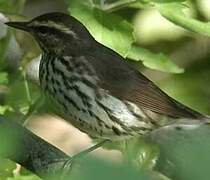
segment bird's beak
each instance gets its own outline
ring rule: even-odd
[[[9,22],[5,23],[5,24],[11,27],[19,29],[25,31],[29,32],[30,30],[30,28],[28,26],[28,22]]]

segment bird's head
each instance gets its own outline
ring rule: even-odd
[[[91,46],[94,41],[92,37],[85,27],[77,20],[71,16],[66,14],[57,12],[53,12],[39,16],[27,22],[7,22],[6,25],[28,32],[33,35],[43,51],[55,53],[58,55],[69,53],[75,53]]]

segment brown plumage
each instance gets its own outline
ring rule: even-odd
[[[122,137],[137,134],[143,134],[157,127],[158,123],[154,123],[152,119],[144,114],[144,110],[160,115],[176,118],[186,118],[203,120],[203,115],[187,107],[170,97],[156,86],[153,82],[148,79],[137,70],[126,62],[126,60],[117,53],[95,41],[88,31],[79,21],[72,17],[62,13],[50,13],[35,18],[31,21],[23,23],[21,22],[9,22],[8,25],[14,27],[30,32],[35,38],[39,44],[43,52],[40,69],[40,83],[43,91],[52,98],[59,108],[64,117],[81,130],[92,136],[99,137],[106,139],[112,139],[115,137]]]
[[[100,80],[98,81],[100,87],[109,91],[113,96],[117,97],[123,101],[129,101],[134,103],[138,106],[154,112],[158,113],[172,117],[179,118],[185,118],[202,119],[204,116],[188,107],[187,107],[170,97],[159,88],[155,84],[134,68],[130,65],[120,56],[111,50],[101,45],[97,45],[100,46],[93,52],[86,55],[89,63],[96,68],[97,75]],[[95,57],[99,57],[100,54],[100,59]]]

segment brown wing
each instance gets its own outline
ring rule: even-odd
[[[134,103],[141,108],[145,108],[154,112],[178,118],[201,118],[202,116],[201,114],[189,108],[174,100],[161,90],[151,81],[130,65],[120,56],[113,51],[107,48],[101,48],[103,49],[97,50],[92,54],[89,53],[88,61],[95,67],[96,72],[99,78],[99,83],[102,88],[109,91],[111,95],[112,95],[124,101],[129,101]]]

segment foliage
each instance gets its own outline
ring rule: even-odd
[[[205,113],[210,113],[210,85],[207,83],[210,76],[210,69],[209,59],[210,55],[208,51],[201,54],[202,47],[195,48],[194,46],[190,46],[191,50],[184,48],[190,43],[192,44],[198,41],[205,39],[210,35],[210,26],[194,0],[106,0],[65,0],[68,12],[73,16],[81,21],[88,29],[97,41],[114,50],[123,56],[131,63],[144,70],[147,68],[166,72],[169,74],[160,74],[168,77],[157,82],[170,94],[189,105]],[[165,173],[168,177],[175,177],[179,179],[195,179],[189,172],[200,172],[204,177],[208,177],[209,173],[206,169],[210,163],[208,158],[209,140],[208,126],[198,128],[198,131],[193,131],[188,136],[188,130],[184,136],[177,135],[177,132],[165,135],[168,139],[163,138],[163,135],[157,134],[156,139],[161,140],[155,143],[159,144],[160,156],[158,150],[153,151],[154,145],[150,146],[138,139],[130,142],[129,146],[131,151],[127,154],[124,165],[119,167],[102,161],[90,159],[84,165],[87,169],[80,173],[73,174],[74,179],[88,179],[101,178],[101,173],[105,179],[111,178],[130,179],[147,179],[151,174],[158,179],[168,179],[160,173]],[[36,100],[40,95],[39,89],[34,85],[26,80],[25,73],[25,67],[28,61],[39,55],[38,51],[30,39],[24,38],[12,30],[0,23],[0,114],[7,116],[22,122]],[[158,41],[151,44],[144,44],[138,41],[137,35],[133,18],[139,12],[143,13],[146,9],[151,9],[158,12],[173,25],[184,29],[185,33],[180,38],[166,41]],[[17,18],[21,13],[25,6],[25,0],[0,0],[0,15],[6,15],[11,18]],[[13,163],[0,160],[0,179],[39,179],[24,172],[19,176],[13,177],[12,171],[15,167]],[[134,169],[132,165],[127,163],[126,159],[132,159],[139,166],[138,170]],[[182,58],[183,61],[189,57],[185,62],[176,59],[183,51],[185,54]],[[10,52],[15,56],[16,62],[10,62]],[[172,160],[173,168],[168,165],[168,159]],[[30,52],[24,52],[24,49],[30,49]],[[160,36],[167,36],[167,34],[157,34]],[[157,23],[153,21],[149,24]],[[15,43],[11,40],[15,38]],[[18,47],[13,45],[18,43]],[[182,162],[186,160],[186,165]],[[29,43],[31,47],[27,47]],[[13,49],[15,46],[15,54]],[[157,171],[153,171],[155,167]]]
[[[178,73],[183,72],[183,70],[175,65],[175,64],[171,62],[170,58],[165,55],[152,53],[151,51],[143,49],[140,47],[131,46],[135,43],[134,31],[132,27],[132,24],[116,14],[107,12],[102,10],[104,8],[99,5],[99,1],[94,4],[93,2],[89,1],[76,1],[78,0],[69,1],[67,0],[67,4],[69,5],[69,13],[78,19],[85,24],[88,29],[95,38],[98,41],[114,50],[123,56],[130,58],[137,61],[143,61],[146,66],[154,69],[158,69],[164,71]],[[162,68],[163,62],[167,66],[171,68]],[[138,58],[142,56],[144,58]]]
[[[163,4],[157,4],[157,7],[161,14],[166,18],[176,24],[184,28],[193,32],[199,33],[208,36],[210,36],[210,24],[208,23],[202,22],[198,20],[194,19],[190,17],[187,17],[187,14],[184,13],[184,9],[187,7],[182,4],[178,3],[167,3]],[[170,13],[172,12],[177,12],[175,13]]]

